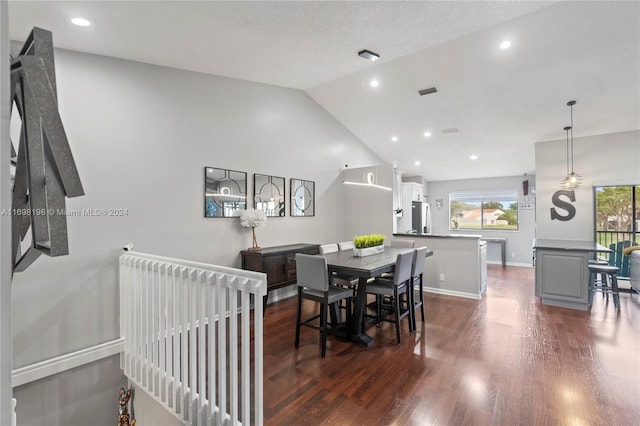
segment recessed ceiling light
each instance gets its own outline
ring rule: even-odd
[[[75,26],[87,27],[91,25],[92,24],[91,21],[81,17],[75,17],[70,20],[72,24],[77,25]]]
[[[392,136],[391,139],[391,141],[396,142],[398,141],[398,137],[396,136]]]
[[[431,137],[431,132],[427,131],[424,133],[424,137],[428,138]]]
[[[380,55],[378,54],[365,49],[365,50],[358,52],[358,56],[370,61],[377,61],[380,57]]]
[[[474,154],[475,155],[471,155],[470,158],[470,160],[477,160],[478,158],[478,156]]]
[[[420,166],[421,162],[420,164],[420,161],[415,161],[415,163],[413,163],[417,166]]]
[[[373,87],[378,87],[379,85],[379,81],[374,79],[370,81],[370,86]]]
[[[507,48],[511,47],[511,42],[507,40],[501,43],[499,47],[504,50],[505,49],[509,49]]]

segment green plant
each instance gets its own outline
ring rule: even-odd
[[[377,246],[382,245],[386,236],[379,234],[372,234],[370,235],[366,235],[356,236],[353,241],[355,248],[359,249]]]

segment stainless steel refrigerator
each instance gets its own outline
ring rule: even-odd
[[[414,201],[412,204],[412,230],[418,233],[423,233],[427,234],[431,233],[431,226],[430,207],[428,203]]]

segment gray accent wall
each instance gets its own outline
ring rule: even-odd
[[[506,246],[506,260],[508,265],[527,266],[532,266],[532,244],[535,237],[535,209],[525,210],[519,210],[519,227],[518,231],[498,230],[449,230],[449,196],[450,192],[493,190],[518,190],[519,204],[525,201],[522,189],[522,181],[529,180],[529,203],[536,203],[536,194],[531,193],[535,188],[536,176],[528,175],[506,177],[447,181],[435,181],[429,182],[429,198],[431,207],[433,234],[475,234],[487,237],[503,237],[507,239]],[[500,248],[498,244],[487,244],[488,262],[497,264],[501,263]],[[436,207],[436,199],[443,199],[443,205],[440,209]]]
[[[356,168],[384,163],[379,158],[302,91],[63,50],[56,50],[56,66],[59,100],[59,108],[87,196],[68,200],[67,209],[126,209],[125,216],[74,216],[68,218],[70,256],[55,258],[41,257],[31,268],[13,278],[13,369],[119,338],[117,260],[123,246],[131,242],[138,251],[240,268],[240,250],[251,246],[251,231],[240,227],[238,218],[204,218],[204,166],[212,166],[248,172],[248,191],[251,201],[253,172],[286,177],[287,217],[269,218],[266,226],[256,229],[258,244],[264,247],[297,242],[326,243],[345,239],[344,192],[339,175],[344,163]],[[14,389],[18,402],[18,424],[79,425],[113,425],[117,418],[117,388],[126,383],[117,363],[109,359]],[[315,181],[316,217],[289,217],[290,177]],[[1,180],[3,197],[7,192],[8,182]],[[3,251],[8,243],[3,237]]]

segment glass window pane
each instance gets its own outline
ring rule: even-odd
[[[450,194],[450,229],[485,229],[518,230],[518,204],[517,191],[485,191],[483,192],[462,192]]]
[[[595,187],[596,211],[596,228],[597,242],[607,247],[622,241],[634,240],[634,227],[637,227],[638,209],[637,187],[628,185],[616,186]],[[636,206],[633,205],[633,191],[636,190]]]

